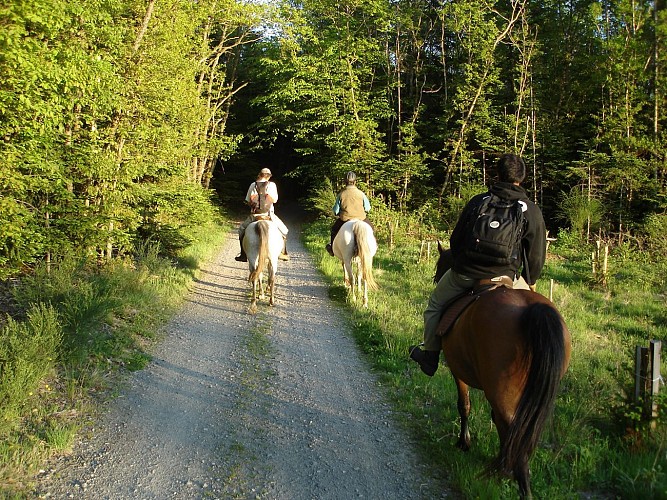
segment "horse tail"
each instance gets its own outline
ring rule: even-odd
[[[263,272],[269,252],[269,226],[266,221],[260,220],[255,226],[255,231],[259,240],[258,263],[256,268],[252,272],[249,277],[249,281],[253,282],[258,279],[259,275]]]
[[[368,233],[371,229],[366,222],[359,221],[354,224],[353,231],[358,251],[358,255],[360,260],[360,265],[362,272],[362,276],[370,289],[374,290],[378,289],[378,285],[374,279],[372,271],[372,262],[373,256],[371,252],[368,237]]]
[[[496,471],[514,472],[529,460],[535,449],[542,431],[547,420],[552,413],[567,357],[563,326],[560,315],[553,306],[543,303],[532,303],[523,313],[520,319],[520,328],[524,335],[526,349],[524,363],[529,363],[530,367],[526,377],[526,384],[509,428],[508,433],[498,458],[490,467]]]

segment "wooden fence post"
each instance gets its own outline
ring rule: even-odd
[[[655,429],[657,424],[659,387],[662,380],[660,373],[660,361],[661,341],[650,340],[650,347],[636,346],[635,359],[635,386],[634,399],[636,403],[641,401],[642,405],[642,419],[649,419],[651,429]]]
[[[390,219],[387,223],[388,224],[389,236],[389,248],[392,249],[394,248],[394,227],[393,223]]]
[[[634,399],[635,403],[643,402],[642,411],[642,417],[645,417],[645,405],[647,389],[647,378],[649,359],[648,352],[648,348],[641,346],[636,346],[635,357],[635,386]]]
[[[661,381],[660,362],[661,341],[651,340],[649,348],[650,354],[650,391],[650,407],[651,429],[655,429],[657,424],[658,410],[657,398],[659,391],[659,386]]]

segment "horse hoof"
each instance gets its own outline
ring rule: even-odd
[[[469,451],[470,447],[470,443],[468,443],[464,441],[459,440],[456,446],[461,450],[465,452]]]

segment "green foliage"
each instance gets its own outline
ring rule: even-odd
[[[140,241],[148,241],[159,244],[160,249],[167,255],[175,257],[180,250],[190,246],[194,229],[204,225],[208,222],[216,220],[217,214],[213,204],[213,193],[202,189],[191,184],[180,181],[166,183],[145,185],[137,190],[137,208],[142,210],[142,220],[137,230]]]
[[[647,217],[643,227],[643,231],[646,235],[646,239],[645,243],[650,250],[655,253],[656,257],[660,255],[664,256],[667,252],[667,214],[651,214]]]
[[[160,328],[182,301],[201,261],[211,257],[229,228],[212,219],[189,232],[196,244],[180,251],[177,258],[188,267],[174,267],[174,260],[161,257],[157,245],[145,243],[138,248],[134,258],[117,259],[102,267],[90,260],[69,258],[51,266],[50,271],[40,265],[30,277],[24,277],[15,290],[15,299],[20,310],[27,310],[25,317],[7,319],[0,333],[0,496],[25,495],[33,469],[50,455],[69,449],[78,430],[92,412],[91,397],[99,398],[112,387],[119,371],[142,369],[150,359],[146,348],[159,332]]]
[[[15,276],[43,260],[58,261],[69,255],[103,255],[108,259],[130,253],[137,238],[146,237],[161,242],[163,249],[173,255],[189,243],[188,229],[211,215],[208,193],[195,191],[207,186],[218,158],[228,158],[241,140],[241,134],[228,135],[224,132],[231,97],[236,91],[237,48],[255,38],[250,28],[259,24],[261,8],[206,1],[145,4],[133,1],[31,1],[8,4],[0,13],[2,55],[0,62],[0,187],[0,278]]]
[[[561,216],[569,225],[571,231],[583,237],[586,237],[586,230],[589,225],[593,233],[602,219],[603,211],[603,207],[601,202],[596,198],[576,188],[569,193],[562,193],[560,204],[560,210]]]
[[[10,318],[0,331],[0,406],[2,410],[0,417],[0,436],[5,437],[19,422],[26,402],[42,380],[55,367],[62,334],[58,316],[54,308],[44,305],[33,305],[27,312],[26,321],[18,322]]]
[[[306,200],[308,210],[325,217],[333,215],[332,209],[335,203],[337,194],[331,181],[328,177],[325,177],[319,184],[314,186],[310,194]]]

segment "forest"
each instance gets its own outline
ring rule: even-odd
[[[15,387],[6,376],[0,380],[0,401],[17,414],[0,420],[0,437],[14,428],[27,398],[26,385],[36,385],[54,363],[53,352],[75,352],[81,368],[94,348],[83,321],[69,323],[63,340],[56,323],[85,309],[80,303],[59,314],[49,308],[68,301],[57,280],[66,275],[90,313],[106,292],[110,302],[133,292],[114,286],[134,286],[127,277],[107,281],[106,270],[143,273],[140,279],[151,285],[158,268],[187,264],[183,253],[233,204],[240,205],[247,186],[261,167],[270,167],[284,197],[326,215],[347,171],[354,170],[370,199],[381,245],[380,260],[389,280],[409,279],[391,269],[408,269],[422,278],[432,271],[393,243],[403,238],[445,241],[465,202],[492,182],[494,161],[505,152],[521,154],[530,170],[525,189],[542,210],[558,251],[546,274],[574,287],[559,304],[591,338],[582,341],[592,360],[579,360],[578,374],[594,370],[600,381],[594,407],[607,411],[608,398],[617,397],[619,362],[611,353],[633,342],[639,327],[664,338],[665,265],[667,222],[667,14],[664,0],[169,0],[21,0],[0,4],[0,308],[0,373],[27,373]],[[569,442],[579,462],[570,492],[586,486],[592,469],[606,477],[593,479],[603,491],[643,493],[628,472],[627,484],[615,485],[607,462],[584,465],[586,456],[610,457],[603,445],[591,452],[581,443]],[[611,246],[615,275],[587,277],[596,246]],[[117,338],[99,341],[118,350],[112,355],[96,354],[98,362],[124,355],[122,366],[142,366],[147,357],[133,352]],[[320,218],[303,234],[314,254],[322,251],[328,220]],[[647,491],[665,493],[665,472],[644,460],[637,468],[658,478]],[[592,339],[606,337],[606,320],[624,324],[603,351]],[[608,429],[590,429],[585,422],[577,431],[591,443],[605,441]],[[588,389],[573,375],[567,400],[585,399]],[[407,337],[391,345],[392,364],[404,363]],[[77,280],[82,267],[106,288],[99,292]],[[22,348],[44,365],[34,372],[18,361]],[[614,471],[630,468],[622,445],[614,451]],[[424,279],[396,286],[401,289],[433,286]],[[664,457],[664,441],[642,458]],[[412,292],[415,310],[423,307],[424,296]],[[564,451],[557,468],[573,465]],[[154,329],[153,319],[140,317],[146,330]],[[157,299],[138,298],[133,310]],[[567,474],[545,467],[544,477]],[[2,444],[0,455],[15,453]]]
[[[507,151],[521,153],[531,170],[527,190],[542,207],[552,233],[563,227],[583,234],[642,241],[665,229],[667,162],[665,132],[667,109],[666,31],[664,1],[382,1],[239,2],[227,0],[147,2],[117,0],[81,1],[36,0],[6,3],[0,12],[3,28],[0,38],[0,149],[0,278],[15,276],[41,262],[53,262],[73,252],[108,259],[129,253],[139,240],[160,241],[166,251],[187,244],[182,228],[197,223],[226,166],[270,157],[279,175],[307,189],[327,179],[336,185],[346,170],[355,169],[371,196],[390,209],[410,213],[438,229],[449,229],[464,199],[488,182],[494,158]]]

